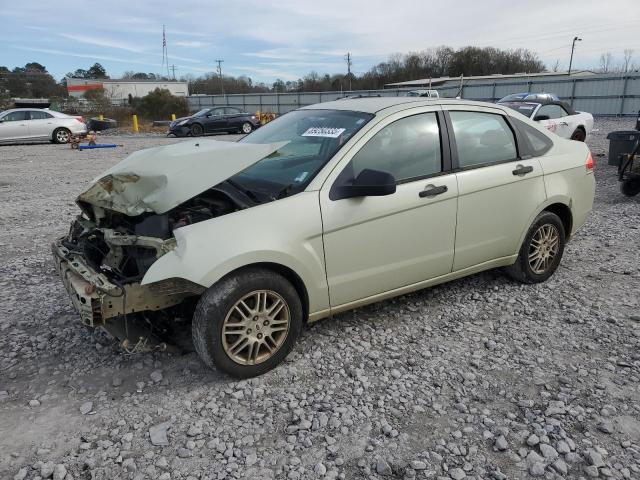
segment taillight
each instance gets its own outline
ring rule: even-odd
[[[594,161],[591,153],[590,151],[586,160],[586,164],[585,164],[587,172],[592,172],[594,169]]]

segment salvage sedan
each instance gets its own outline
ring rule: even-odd
[[[236,143],[197,139],[136,152],[103,174],[76,200],[82,211],[66,235],[52,246],[58,271],[85,325],[103,327],[120,339],[125,348],[136,351],[171,348],[171,341],[191,327],[193,343],[203,362],[237,377],[252,377],[274,368],[291,351],[303,325],[350,309],[493,268],[504,267],[513,278],[525,283],[545,282],[558,268],[566,243],[584,223],[594,200],[593,158],[585,144],[561,139],[510,108],[477,102],[404,97],[343,100],[306,107],[282,116]]]
[[[206,134],[222,132],[248,134],[261,125],[256,116],[242,111],[235,107],[214,107],[203,109],[191,116],[179,118],[170,123],[168,133],[179,137],[184,136],[201,136]]]
[[[498,103],[513,109],[541,124],[546,128],[561,137],[584,142],[593,129],[593,116],[587,112],[576,111],[567,103],[559,100],[554,94],[529,94],[523,99],[516,99],[520,94],[515,94],[501,99]]]

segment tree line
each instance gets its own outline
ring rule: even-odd
[[[185,75],[180,80],[189,82],[189,91],[193,94],[248,93],[326,91],[382,89],[385,84],[425,78],[430,78],[522,73],[537,73],[550,70],[558,71],[561,65],[557,62],[552,68],[547,68],[534,52],[526,49],[505,50],[492,47],[476,47],[470,46],[457,49],[446,46],[405,54],[392,54],[386,61],[378,63],[360,75],[337,73],[331,74],[312,71],[298,80],[288,81],[277,79],[273,83],[255,82],[248,76],[232,76],[226,75],[221,78],[213,72],[199,76]],[[47,98],[66,97],[66,79],[57,82],[42,64],[31,62],[22,67],[9,68],[0,65],[0,100],[15,97]],[[623,72],[638,70],[632,61],[633,50],[625,50],[623,62],[615,65],[612,53],[602,53],[600,64],[593,69],[604,73]],[[67,74],[67,78],[109,79],[106,69],[99,63],[95,63],[86,69],[80,68]],[[155,73],[126,71],[121,78],[130,79],[169,81],[169,77]]]

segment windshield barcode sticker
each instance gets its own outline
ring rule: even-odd
[[[345,132],[346,128],[340,128],[318,127],[312,127],[302,134],[302,136],[311,137],[316,137],[337,138],[343,133]]]

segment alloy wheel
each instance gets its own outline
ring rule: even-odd
[[[559,250],[560,240],[559,232],[554,225],[548,223],[540,226],[533,235],[529,247],[528,260],[531,270],[536,274],[540,275],[545,273],[551,266]]]
[[[225,353],[235,362],[242,365],[254,365],[264,362],[273,356],[285,342],[290,327],[291,313],[288,305],[282,296],[272,290],[256,290],[245,295],[233,305],[225,317],[222,327],[222,343]]]
[[[252,127],[249,123],[245,123],[242,125],[242,129],[243,133],[247,134],[251,133],[252,129]]]
[[[69,140],[69,133],[67,130],[61,129],[56,132],[56,140],[60,143],[67,143]]]

